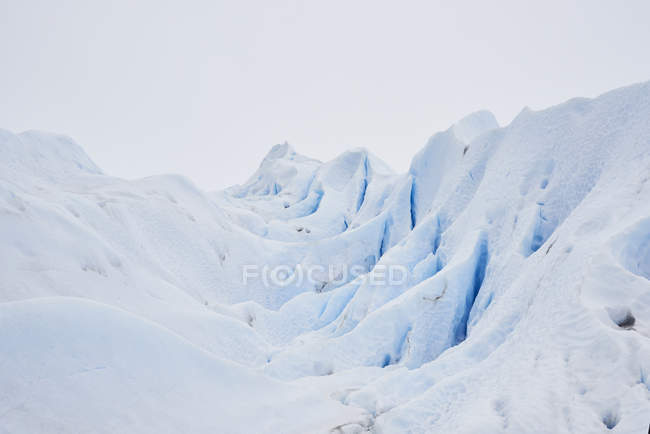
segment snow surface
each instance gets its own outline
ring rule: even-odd
[[[246,184],[207,194],[181,176],[158,176],[128,181],[106,175],[67,137],[40,132],[0,133],[0,433],[119,432],[128,433],[200,432],[556,433],[647,432],[650,419],[650,82],[612,91],[595,99],[575,99],[543,111],[524,110],[510,125],[499,127],[490,112],[477,112],[432,137],[414,159],[407,174],[397,174],[366,149],[354,149],[326,163],[301,156],[287,144],[275,145]],[[331,264],[361,267],[366,276],[315,274],[316,280],[269,286],[261,279],[241,280],[244,266],[287,266],[290,271]],[[396,285],[371,279],[392,264],[407,268],[407,280]]]

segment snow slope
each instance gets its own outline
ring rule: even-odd
[[[106,305],[74,298],[57,297],[5,303],[1,307],[0,334],[4,349],[11,357],[3,365],[0,381],[3,391],[11,391],[10,406],[3,411],[3,429],[7,432],[71,431],[108,433],[142,431],[163,433],[223,431],[234,432],[288,431],[301,432],[326,428],[332,421],[360,413],[335,402],[316,398],[308,390],[277,382],[239,366],[214,357],[162,327]],[[301,408],[301,414],[294,413],[296,406]]]
[[[415,157],[407,174],[397,174],[365,149],[355,149],[324,163],[297,154],[288,144],[274,146],[246,184],[206,194],[181,176],[158,176],[128,182],[104,174],[71,139],[43,132],[0,133],[0,406],[0,432],[467,432],[537,432],[550,433],[647,432],[650,417],[650,82],[612,91],[595,99],[577,99],[537,112],[526,109],[508,126],[499,127],[490,112],[476,112],[434,136]],[[244,268],[281,267],[292,277],[304,269],[318,269],[311,278],[276,284],[256,276],[243,281]],[[379,279],[391,265],[407,269],[406,279],[396,284]],[[359,276],[343,272],[352,265],[362,271]]]

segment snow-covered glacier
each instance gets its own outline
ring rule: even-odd
[[[593,99],[578,98],[541,111],[525,109],[508,125],[500,128],[491,112],[476,112],[432,137],[414,157],[408,173],[398,174],[366,149],[353,149],[326,163],[299,154],[287,143],[274,146],[247,182],[218,192],[204,192],[180,175],[156,176],[128,181],[107,175],[70,138],[46,132],[0,133],[0,433],[307,433],[556,433],[647,432],[650,419],[650,86],[649,82],[615,90]]]

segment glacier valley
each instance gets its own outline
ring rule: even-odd
[[[354,149],[324,163],[299,154],[287,143],[274,146],[246,183],[215,192],[202,191],[181,175],[165,175],[127,181],[105,174],[71,138],[51,133],[0,131],[0,433],[646,433],[650,422],[650,81],[609,92],[594,99],[578,98],[538,112],[525,108],[509,125],[500,127],[490,111],[475,112],[431,138],[413,158],[409,171],[400,175],[366,149]],[[385,274],[397,266],[404,277],[391,282]],[[310,278],[293,278],[306,269]]]

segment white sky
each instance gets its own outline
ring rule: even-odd
[[[172,172],[186,175],[202,188],[212,190],[245,181],[272,145],[287,140],[302,154],[326,160],[351,147],[365,146],[399,171],[407,170],[411,157],[431,135],[476,109],[488,108],[505,125],[526,105],[538,110],[576,96],[594,96],[616,87],[650,79],[650,3],[646,1],[501,1],[497,2],[269,1],[16,1],[0,0],[0,127],[17,132],[32,128],[69,134],[109,174],[129,178]]]

